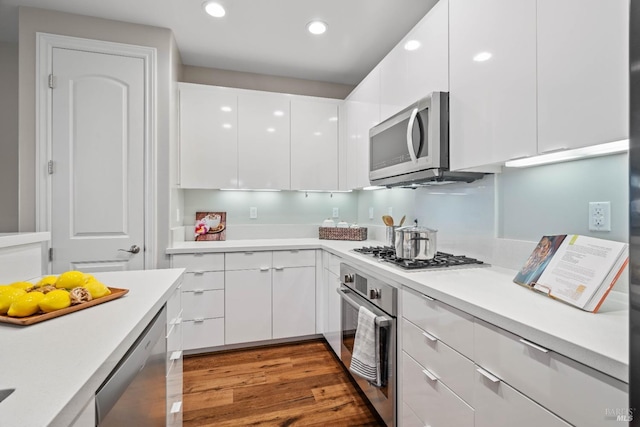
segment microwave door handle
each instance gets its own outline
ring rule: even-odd
[[[413,127],[417,116],[419,112],[418,108],[414,108],[411,113],[408,124],[407,131],[407,146],[409,154],[414,164],[418,162],[417,156],[413,148],[413,141],[412,137],[413,131]]]

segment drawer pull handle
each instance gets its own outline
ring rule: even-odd
[[[426,332],[423,332],[422,335],[430,341],[432,342],[436,342],[438,339],[434,336]]]
[[[203,257],[204,255],[204,253],[194,253],[194,256],[197,257]]]
[[[485,370],[479,367],[475,370],[489,380],[494,383],[499,383],[500,381],[501,380],[497,377],[491,374]]]
[[[196,318],[193,319],[194,323],[202,323],[204,322],[204,318],[200,317]]]
[[[175,351],[171,353],[170,360],[176,360],[180,359],[182,355],[182,351]]]
[[[181,410],[182,402],[180,401],[176,402],[174,402],[171,407],[170,412],[172,414],[179,413]]]
[[[252,255],[255,253],[253,252],[244,252],[244,255]]]
[[[429,371],[425,369],[426,370],[422,370],[423,374],[430,380],[435,382],[436,381],[439,379]]]
[[[548,353],[549,350],[545,348],[533,343],[521,338],[522,339],[519,339],[520,342],[528,346],[544,353]]]
[[[204,291],[204,289],[194,289],[194,291],[193,292],[197,294],[199,293],[203,293]]]
[[[431,302],[435,301],[434,299],[426,295],[422,295],[422,297],[426,300]]]
[[[195,275],[203,275],[205,272],[202,270],[194,270],[193,273]]]
[[[275,270],[280,271],[284,270],[284,267],[280,266],[278,267],[274,267]]]
[[[260,267],[260,271],[263,272],[269,271],[271,269],[268,267]]]

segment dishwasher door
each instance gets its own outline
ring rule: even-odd
[[[116,367],[109,377],[96,392],[96,425],[102,427],[119,426],[134,426],[139,427],[166,426],[166,343],[165,336],[166,314],[166,307],[163,307],[150,323]]]

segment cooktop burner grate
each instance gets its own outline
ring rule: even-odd
[[[482,261],[461,255],[457,255],[441,252],[437,252],[434,258],[429,260],[420,260],[398,259],[395,255],[395,248],[388,246],[371,246],[354,249],[354,251],[364,255],[371,256],[385,262],[388,262],[401,268],[409,270],[443,268],[476,265],[487,265]]]

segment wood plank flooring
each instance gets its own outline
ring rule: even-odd
[[[380,426],[384,425],[361,395],[324,339],[297,343],[184,357],[184,396],[183,427],[230,426]]]

